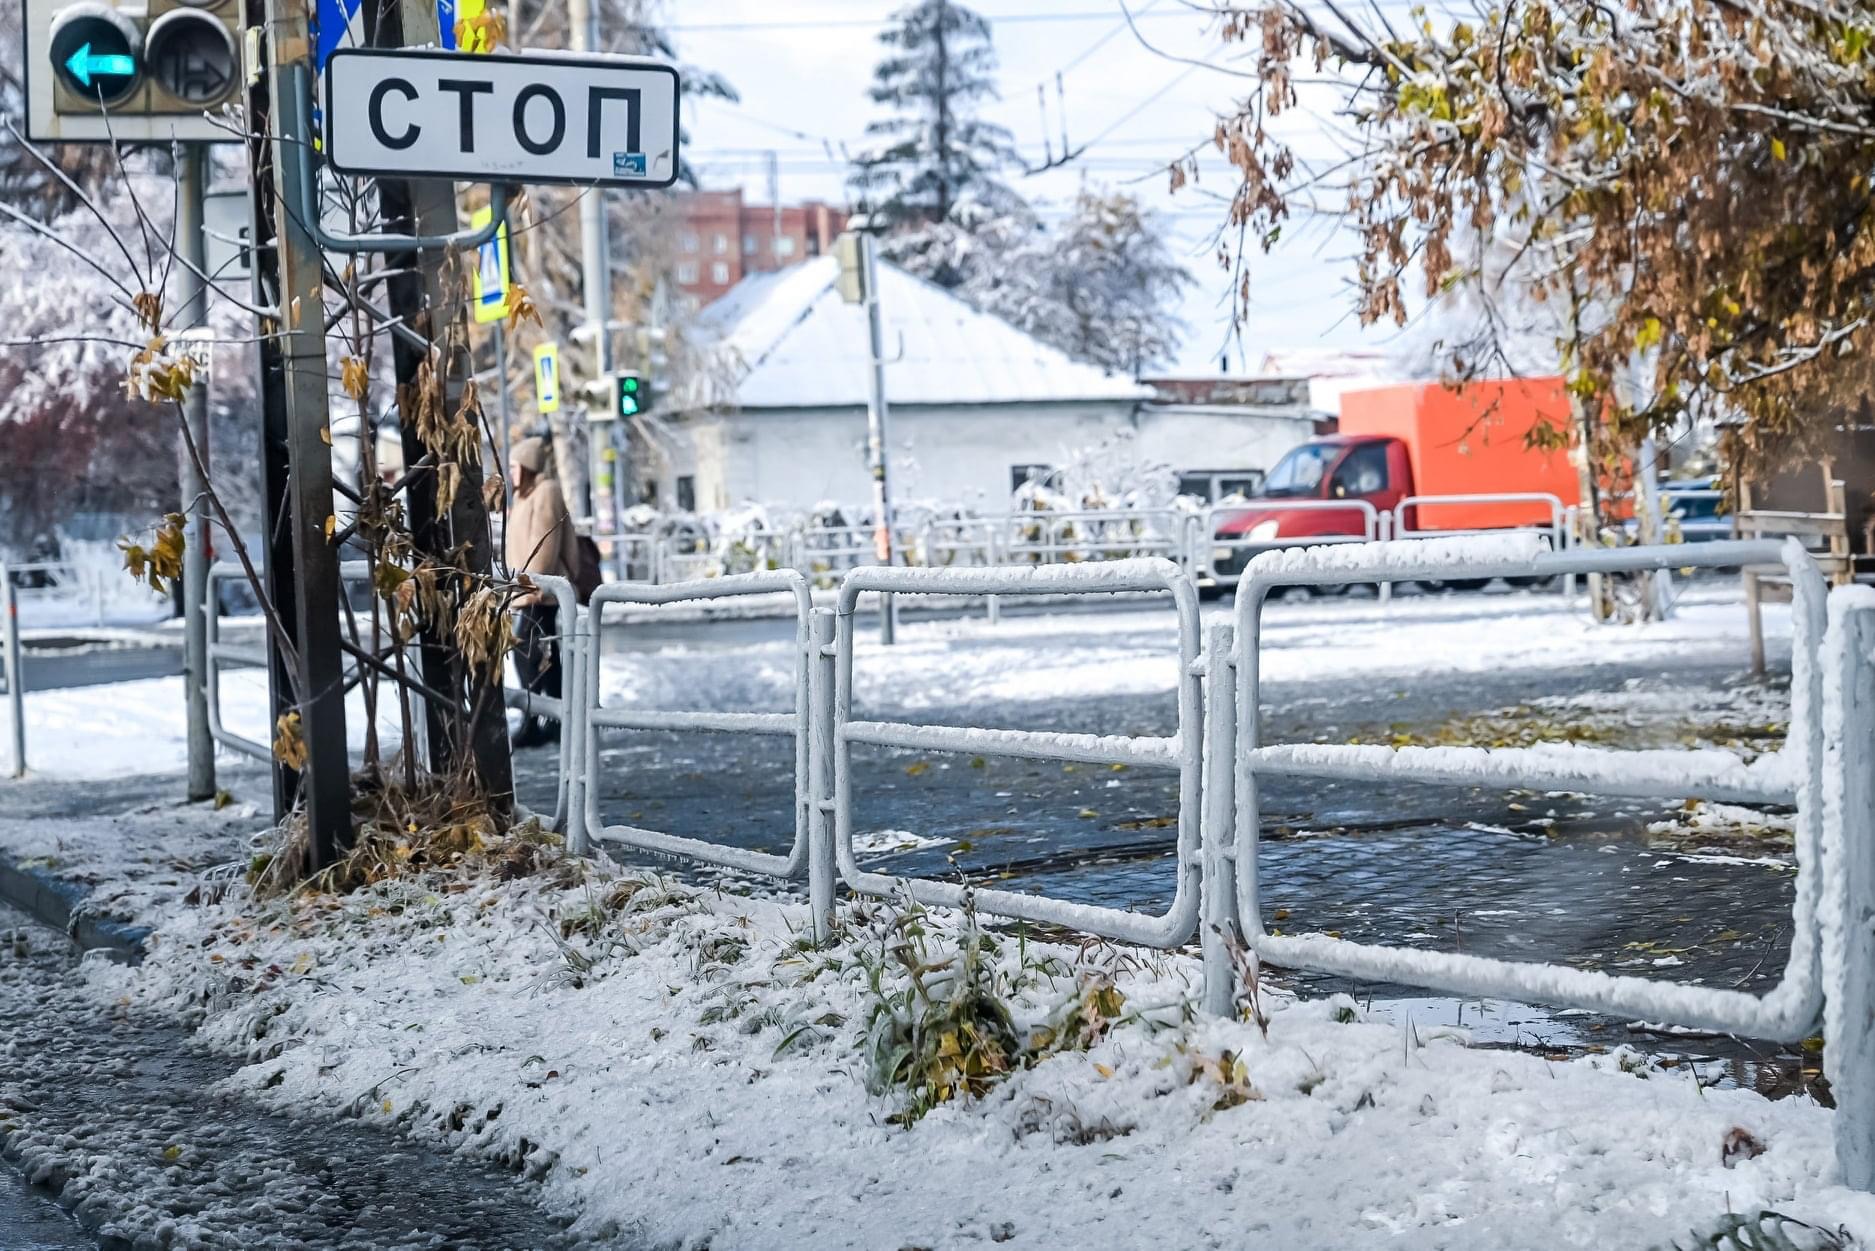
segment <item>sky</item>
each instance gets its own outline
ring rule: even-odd
[[[1087,151],[1071,164],[1033,177],[1012,170],[1007,182],[1049,216],[1063,214],[1083,182],[1132,191],[1161,214],[1173,249],[1196,278],[1180,312],[1189,329],[1178,372],[1214,374],[1227,347],[1231,372],[1256,371],[1269,351],[1330,348],[1388,350],[1395,336],[1391,329],[1363,330],[1351,313],[1352,238],[1327,219],[1291,221],[1275,253],[1253,267],[1253,301],[1239,346],[1230,342],[1230,279],[1214,258],[1224,207],[1204,192],[1227,195],[1236,182],[1227,163],[1206,144],[1197,189],[1170,193],[1165,164],[1209,136],[1215,117],[1249,92],[1243,45],[1224,46],[1184,0],[1128,0],[1139,34],[1130,29],[1118,0],[970,0],[991,23],[1000,64],[1000,98],[983,112],[1010,130],[1032,165],[1060,152],[1063,125],[1070,143]],[[900,0],[671,0],[664,16],[683,60],[725,75],[740,94],[740,103],[686,102],[689,159],[708,188],[743,186],[753,201],[768,202],[768,151],[777,152],[781,199],[846,202],[842,153],[863,147],[865,123],[880,113],[866,94],[880,49],[876,36]],[[1322,108],[1298,120],[1300,154],[1332,152],[1332,118]]]

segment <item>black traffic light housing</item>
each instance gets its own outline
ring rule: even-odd
[[[169,142],[175,140],[229,142],[239,138],[215,112],[239,100],[242,81],[240,0],[23,0],[27,134],[35,141]]]
[[[649,408],[651,397],[649,382],[644,375],[633,372],[615,374],[613,390],[614,401],[613,410],[615,416],[621,419],[627,419],[641,414]]]

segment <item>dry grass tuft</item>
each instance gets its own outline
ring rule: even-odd
[[[354,777],[352,803],[355,845],[340,861],[317,873],[311,873],[310,833],[303,811],[294,813],[282,826],[276,850],[255,857],[246,876],[256,895],[265,898],[301,893],[346,894],[392,878],[439,871],[468,872],[506,882],[548,871],[565,871],[577,878],[585,868],[565,854],[564,840],[532,819],[510,827],[466,779],[426,778],[413,790],[390,773],[367,770]]]

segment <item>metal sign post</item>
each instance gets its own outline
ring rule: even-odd
[[[207,328],[204,206],[207,158],[203,144],[179,144],[177,241],[183,263],[178,271],[184,294],[178,317],[200,351],[197,375],[183,400],[182,415],[187,430],[180,466],[182,505],[186,520],[182,580],[185,631],[184,670],[187,753],[186,797],[193,803],[212,798],[216,792],[215,747],[208,715],[206,590],[210,561],[206,466],[209,459],[208,387],[211,332]]]
[[[280,311],[276,330],[263,321],[260,341],[263,407],[263,459],[268,541],[266,576],[270,597],[284,624],[292,651],[269,639],[275,717],[297,715],[306,758],[300,771],[278,763],[275,780],[276,817],[303,803],[308,825],[311,866],[316,870],[335,862],[351,841],[350,795],[341,648],[338,556],[327,529],[334,519],[321,254],[298,208],[311,189],[301,185],[309,171],[299,152],[311,130],[306,100],[282,55],[306,45],[304,8],[290,0],[246,0],[245,24],[257,40],[265,32],[265,61],[250,81],[251,166],[256,172],[254,227],[257,304]]]
[[[497,226],[494,236],[480,245],[475,269],[472,273],[472,304],[476,323],[492,325],[493,351],[496,367],[499,433],[494,449],[499,456],[499,478],[502,483],[504,514],[513,497],[510,475],[511,418],[509,400],[506,322],[511,310],[512,271],[508,224],[504,221]],[[492,207],[475,210],[471,217],[471,227],[478,230],[492,222]]]
[[[871,363],[869,375],[868,430],[869,469],[873,484],[875,554],[880,564],[890,566],[893,562],[892,508],[889,477],[889,408],[886,397],[882,318],[878,289],[875,239],[869,231],[859,235]],[[897,610],[896,597],[889,591],[880,592],[880,640],[887,645],[895,643]]]
[[[4,668],[10,713],[13,777],[24,777],[27,771],[24,690],[18,624],[17,599],[11,571],[0,561],[0,645],[3,649]]]

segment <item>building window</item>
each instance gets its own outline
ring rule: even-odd
[[[692,261],[679,262],[676,268],[677,279],[680,284],[693,284],[698,280],[699,272],[697,263]]]
[[[696,508],[695,479],[693,475],[683,475],[676,478],[677,509],[682,512],[694,512]]]
[[[796,240],[791,236],[782,235],[775,238],[773,246],[775,256],[780,257],[791,257],[796,251]]]
[[[698,252],[700,245],[699,237],[693,233],[687,232],[682,235],[681,244],[683,251],[690,253]]]
[[[717,261],[712,264],[711,271],[711,277],[713,282],[718,285],[728,284],[730,277],[730,271],[727,262]]]
[[[745,234],[742,239],[742,250],[744,255],[754,255],[758,250],[758,242],[757,237],[753,234]]]
[[[1011,466],[1011,487],[1012,491],[1021,489],[1032,482],[1039,485],[1045,484],[1054,472],[1053,466],[1044,464],[1020,464]]]
[[[712,244],[714,253],[718,255],[726,254],[729,249],[729,241],[726,235],[719,233],[713,236]]]

